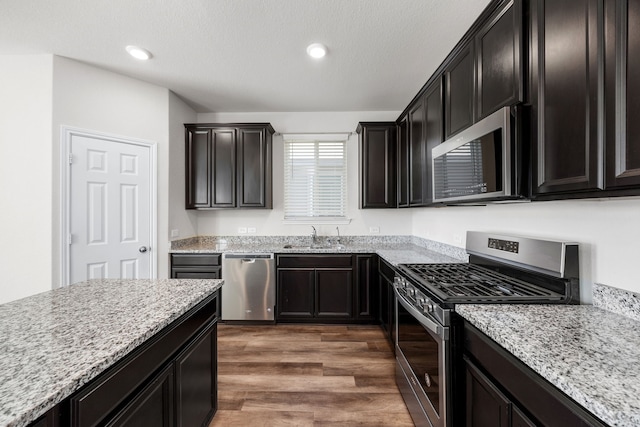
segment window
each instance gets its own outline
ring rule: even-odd
[[[346,136],[339,138],[334,135],[318,135],[315,139],[306,134],[303,138],[292,135],[286,135],[284,142],[284,177],[285,220],[324,219],[340,218],[344,219],[346,215],[346,199],[347,185]]]

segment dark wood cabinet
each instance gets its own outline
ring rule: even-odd
[[[640,73],[640,3],[636,1],[620,0],[605,2],[605,63],[606,117],[605,122],[606,136],[606,168],[605,185],[606,189],[618,190],[633,187],[640,188],[640,123],[637,119],[640,115],[640,81],[637,77]]]
[[[397,182],[397,207],[409,207],[410,171],[409,136],[408,119],[405,115],[399,122],[397,126],[397,145],[398,149],[397,154],[397,169],[398,173]]]
[[[393,287],[395,272],[394,268],[388,263],[379,257],[378,266],[379,288],[379,321],[382,328],[385,332],[393,348],[395,348],[395,299]]]
[[[251,208],[272,208],[272,136],[274,131],[270,124],[258,123],[256,124],[185,124],[186,141],[186,209]]]
[[[578,192],[603,189],[602,141],[603,135],[602,117],[604,106],[602,94],[604,79],[604,55],[600,48],[603,38],[603,2],[599,0],[574,1],[570,0],[532,0],[531,5],[531,92],[534,122],[532,127],[533,155],[533,196],[554,193]]]
[[[425,93],[425,154],[423,202],[427,204],[431,203],[433,198],[432,165],[432,149],[443,142],[443,93],[441,79],[437,79],[428,87]]]
[[[359,135],[359,163],[360,187],[359,192],[361,208],[395,208],[397,204],[397,132],[395,122],[362,122],[358,124],[357,131]]]
[[[221,254],[171,254],[171,278],[196,279],[217,279],[221,278]]]
[[[411,107],[408,114],[409,144],[409,206],[424,206],[427,202],[427,188],[426,175],[427,175],[425,127],[425,114],[424,97],[420,97]]]
[[[356,276],[355,279],[356,307],[355,314],[357,319],[375,322],[377,319],[378,284],[377,261],[378,257],[374,254],[355,255]]]
[[[219,290],[166,327],[88,384],[57,406],[64,419],[60,424],[75,427],[83,427],[100,425],[117,426],[136,426],[141,425],[174,426],[198,426],[208,425],[217,408],[217,383],[216,378],[217,354],[215,350],[217,334],[216,326],[219,313]]]
[[[277,272],[276,295],[277,293],[276,322],[335,323],[372,323],[377,321],[375,311],[378,303],[376,288],[377,281],[373,267],[376,258],[376,254],[279,254],[276,256]]]
[[[501,107],[516,104],[524,100],[523,49],[523,16],[521,0],[511,0],[492,14],[484,23],[475,37],[475,47],[477,82],[475,101],[476,105],[476,118],[480,119],[496,111]]]
[[[466,373],[464,394],[466,426],[549,426],[604,427],[605,424],[502,347],[468,322],[464,322],[463,369]]]
[[[474,46],[472,42],[469,42],[459,50],[451,60],[444,71],[445,91],[445,140],[472,124],[474,120],[474,91],[475,73]]]

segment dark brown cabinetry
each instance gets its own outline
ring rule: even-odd
[[[275,130],[268,124],[185,124],[186,140],[186,209],[237,208],[272,208],[272,136]]]
[[[395,208],[397,204],[397,147],[396,140],[397,134],[395,122],[360,122],[357,128],[357,132],[360,136],[359,140],[360,202],[360,208]]]
[[[395,272],[392,266],[379,257],[378,267],[379,287],[379,321],[382,328],[385,332],[393,348],[395,345],[395,299],[393,287]]]
[[[464,326],[464,352],[463,361],[466,374],[465,412],[466,426],[532,426],[537,425],[565,427],[570,426],[585,426],[602,427],[606,425],[599,420],[472,325],[465,321]]]
[[[221,278],[221,254],[171,254],[171,278],[194,279],[217,279]]]
[[[481,119],[504,106],[513,105],[523,101],[524,97],[523,60],[522,52],[523,36],[522,31],[523,25],[522,0],[512,0],[492,14],[483,24],[475,37],[476,68],[477,78],[476,97],[476,119]]]
[[[603,130],[601,116],[603,112],[603,100],[602,93],[604,80],[603,51],[599,48],[603,39],[603,14],[602,1],[588,0],[578,2],[570,0],[533,0],[531,4],[531,95],[534,108],[534,121],[532,137],[534,144],[534,161],[532,167],[534,178],[533,189],[534,195],[563,192],[574,192],[603,189],[603,175],[602,152]]]
[[[640,188],[640,123],[637,119],[640,115],[640,81],[636,76],[640,75],[640,3],[636,1],[620,0],[605,2],[605,59],[606,119],[605,123],[606,135],[606,168],[605,185],[606,189],[622,189],[634,186]]]
[[[424,98],[420,97],[410,108],[408,114],[408,130],[409,166],[408,172],[409,190],[409,206],[422,206],[427,203],[426,198],[426,191],[427,185],[426,178],[427,174],[425,128],[425,113]]]
[[[377,292],[374,265],[376,256],[372,254],[360,254],[356,255],[346,254],[277,254],[277,292],[276,321],[281,322],[358,323],[370,323],[376,321]]]
[[[406,116],[399,121],[397,128],[397,142],[398,152],[397,157],[398,161],[397,166],[398,176],[397,180],[398,184],[397,189],[397,207],[409,207],[409,173],[410,167],[409,162],[410,158],[409,153],[409,137],[408,120]]]
[[[146,425],[169,426],[193,426],[207,425],[217,409],[216,352],[216,328],[219,310],[219,292],[216,292],[156,335],[58,406],[59,413],[64,414],[60,425],[79,427],[100,425],[115,426],[131,426]]]
[[[445,138],[448,138],[469,126],[473,123],[474,117],[474,87],[475,75],[473,43],[469,42],[453,57],[444,72],[445,86]]]

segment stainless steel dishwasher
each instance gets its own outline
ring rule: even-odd
[[[224,253],[222,259],[222,277],[224,284],[221,290],[221,319],[235,321],[274,321],[276,279],[274,254],[244,254]]]

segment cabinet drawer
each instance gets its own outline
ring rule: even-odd
[[[340,255],[330,254],[328,255],[277,255],[277,267],[303,268],[348,267],[352,267],[353,259],[352,255]]]
[[[221,254],[172,254],[171,258],[172,266],[204,266],[221,265]]]

